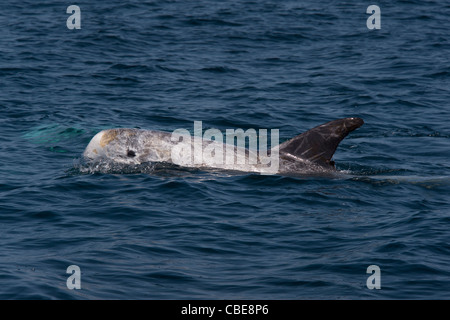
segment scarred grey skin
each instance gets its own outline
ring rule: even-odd
[[[335,171],[334,163],[331,159],[339,144],[349,133],[363,125],[363,120],[359,118],[345,118],[328,122],[307,131],[269,150],[268,156],[276,155],[276,166],[274,166],[274,157],[271,162],[258,161],[250,164],[250,160],[240,164],[235,162],[229,163],[225,162],[225,149],[228,153],[230,146],[217,141],[203,139],[200,143],[201,148],[194,148],[194,138],[190,136],[174,138],[173,133],[160,131],[122,128],[104,130],[95,135],[86,148],[83,154],[86,161],[108,161],[128,165],[137,165],[150,162],[176,164],[184,167],[253,172],[258,172],[262,174],[300,174],[323,173]],[[223,148],[224,152],[223,158],[210,157],[202,151],[212,147]],[[236,154],[243,150],[247,159],[254,151],[232,146],[231,150]],[[195,158],[199,150],[202,154],[201,161]]]

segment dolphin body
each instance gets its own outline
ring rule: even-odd
[[[252,172],[258,172],[262,174],[298,175],[307,174],[322,174],[331,173],[336,171],[332,157],[341,141],[351,132],[363,125],[364,121],[359,118],[354,117],[330,121],[307,131],[268,150],[267,155],[271,161],[260,161],[259,155],[255,151],[235,146],[226,145],[219,141],[205,139],[201,140],[200,148],[195,149],[195,137],[187,136],[178,136],[174,137],[173,133],[151,130],[120,128],[104,130],[98,133],[93,137],[83,153],[83,157],[87,163],[97,163],[105,162],[124,165],[138,165],[146,163],[159,163],[174,164],[183,167]],[[223,161],[226,154],[218,154],[216,150],[231,150],[236,156],[240,152],[244,152],[247,159],[253,155],[259,160],[255,163],[245,161],[240,163]],[[202,157],[198,157],[198,150],[203,151]],[[205,153],[206,149],[215,151]]]

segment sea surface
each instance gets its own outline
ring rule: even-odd
[[[450,299],[450,62],[449,1],[245,1],[164,0],[152,1],[25,1],[2,1],[0,21],[0,299]],[[173,168],[154,170],[149,166],[127,170],[98,171],[82,163],[82,152],[93,136],[102,129],[122,127],[169,131],[182,128],[192,131],[194,121],[202,121],[204,129],[279,129],[281,142],[322,123],[345,117],[362,117],[366,123],[343,140],[334,156],[339,175],[334,177],[262,175]],[[66,8],[73,3],[80,7],[81,29],[68,29]],[[367,28],[367,6],[379,5],[382,29]],[[72,265],[80,267],[80,289],[69,289],[67,268]],[[379,272],[366,272],[370,265],[377,265]],[[380,289],[370,289],[368,284],[379,283]]]

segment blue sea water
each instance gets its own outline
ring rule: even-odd
[[[450,1],[378,1],[374,2],[249,0],[223,1],[188,0],[156,1],[3,1],[0,15],[0,299],[450,299],[450,102]],[[192,129],[194,121],[203,121],[204,128],[258,128],[279,129],[282,141],[327,121],[350,116],[362,117],[366,124],[343,140],[334,157],[338,170],[344,172],[339,178],[270,176],[174,169],[97,172],[80,166],[81,154],[92,137],[103,128],[130,127],[170,131],[180,128]],[[381,8],[381,30],[368,30],[366,7],[374,4]],[[66,25],[68,5],[77,4],[81,10],[81,29],[69,30]],[[70,264],[81,268],[81,289],[68,290],[66,283]],[[367,287],[369,265],[380,267],[380,290]]]

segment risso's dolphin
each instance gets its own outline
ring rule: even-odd
[[[125,165],[138,165],[146,163],[164,163],[177,165],[183,167],[226,170],[250,172],[258,172],[262,174],[285,174],[289,175],[323,173],[327,173],[335,171],[334,163],[331,159],[339,144],[349,133],[363,125],[363,119],[354,117],[335,120],[320,125],[274,147],[264,150],[264,144],[267,144],[267,137],[262,138],[260,129],[259,148],[245,148],[245,144],[238,145],[223,143],[223,135],[215,129],[208,130],[203,134],[191,136],[189,131],[180,129],[170,132],[138,129],[120,128],[104,130],[98,133],[93,137],[83,153],[84,159],[88,162],[98,163],[103,161]],[[255,131],[249,132],[250,128],[244,134],[244,141],[246,136],[250,139]],[[272,130],[271,143],[278,139],[278,129],[275,136]],[[233,142],[239,136],[234,132]]]

